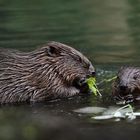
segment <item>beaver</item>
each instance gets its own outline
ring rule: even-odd
[[[140,100],[140,71],[140,67],[135,67],[127,66],[129,67],[124,66],[126,67],[121,67],[119,71],[118,72],[116,80],[113,82],[112,87],[112,92],[115,99],[120,100],[124,100],[128,102],[136,102],[134,101]]]
[[[21,52],[16,50],[12,50],[0,49],[0,104],[7,103],[33,102],[37,102],[61,98],[72,97],[70,96],[78,95],[82,92],[86,91],[87,86],[86,85],[86,79],[91,76],[95,76],[95,69],[89,60],[81,53],[75,49],[69,46],[55,41],[52,41],[45,44],[33,51],[29,52]]]

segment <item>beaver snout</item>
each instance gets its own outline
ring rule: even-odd
[[[80,87],[85,85],[86,83],[86,78],[81,78],[81,79],[77,81],[77,83]]]
[[[73,82],[73,86],[80,90],[80,93],[88,93],[86,94],[90,93],[89,88],[87,84],[87,78],[85,77],[81,78],[76,78]]]
[[[75,78],[73,82],[73,86],[78,87],[76,88],[80,88],[86,85],[86,78],[85,77],[81,78],[77,77],[79,78]]]
[[[87,75],[88,79],[90,77],[95,77],[96,73],[95,69],[92,64],[90,64],[89,69],[89,74]]]
[[[89,70],[88,71],[85,75],[78,76],[73,80],[73,84],[72,85],[81,90],[82,89],[88,89],[87,80],[87,79],[91,77],[95,77],[96,75],[96,73],[94,67],[91,65]]]
[[[90,77],[95,77],[96,73],[95,71],[90,71],[90,74],[86,76],[89,78]]]

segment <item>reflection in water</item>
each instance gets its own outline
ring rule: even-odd
[[[97,0],[87,0],[67,1],[63,0],[57,1],[52,0],[30,1],[25,0],[21,2],[17,0],[11,1],[6,0],[1,3],[0,14],[1,18],[0,27],[1,32],[0,37],[0,46],[5,47],[11,47],[26,50],[32,49],[36,46],[45,42],[48,40],[54,40],[70,44],[75,47],[79,48],[93,60],[97,63],[122,63],[122,59],[124,63],[139,63],[139,43],[138,39],[139,33],[139,18],[137,18],[139,13],[138,9],[139,7],[139,2],[134,2],[131,0],[108,0],[101,2]]]
[[[60,41],[75,47],[85,53],[92,61],[96,63],[98,76],[99,81],[105,78],[113,76],[120,65],[130,64],[139,65],[140,61],[140,49],[139,45],[140,43],[139,39],[140,35],[140,20],[139,16],[140,12],[140,1],[136,0],[106,0],[102,1],[96,0],[73,0],[69,1],[63,0],[26,0],[22,1],[16,0],[0,0],[0,47],[5,47],[14,48],[25,51],[32,50],[37,46],[49,40]],[[104,138],[109,139],[117,139],[134,138],[139,136],[136,128],[139,128],[139,120],[131,124],[124,122],[118,123],[100,122],[91,122],[90,116],[83,116],[80,114],[76,114],[72,113],[72,110],[78,108],[88,106],[100,106],[104,107],[112,104],[111,101],[102,100],[98,100],[91,97],[87,99],[77,99],[73,101],[69,100],[64,103],[54,103],[47,105],[43,104],[38,107],[29,105],[25,106],[7,107],[1,107],[0,112],[0,139],[29,139],[31,140],[39,137],[43,139],[66,139],[65,136],[70,139],[74,139],[73,135],[78,139],[82,139],[86,138],[91,139],[95,138],[96,139]],[[102,93],[106,94],[110,94],[110,85],[103,84],[99,86]]]

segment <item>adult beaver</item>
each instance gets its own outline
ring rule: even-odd
[[[140,72],[140,68],[138,67],[122,67],[119,71],[117,75],[117,77],[113,84],[113,88],[112,93],[113,91],[113,96],[115,96],[115,99],[122,100],[126,100],[128,102],[137,101],[135,100],[140,100]]]
[[[35,50],[31,52],[23,52],[0,49],[0,103],[7,103],[24,102],[26,101],[31,102],[35,102],[53,99],[58,98],[68,97],[79,94],[86,88],[85,82],[87,77],[95,75],[95,70],[90,61],[83,55],[78,51],[71,47],[57,42],[50,42]]]

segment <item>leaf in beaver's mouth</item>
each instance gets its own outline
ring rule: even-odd
[[[89,89],[93,92],[95,96],[100,95],[98,96],[102,96],[98,89],[96,85],[96,79],[93,77],[91,77],[87,79],[87,83],[89,87]]]

